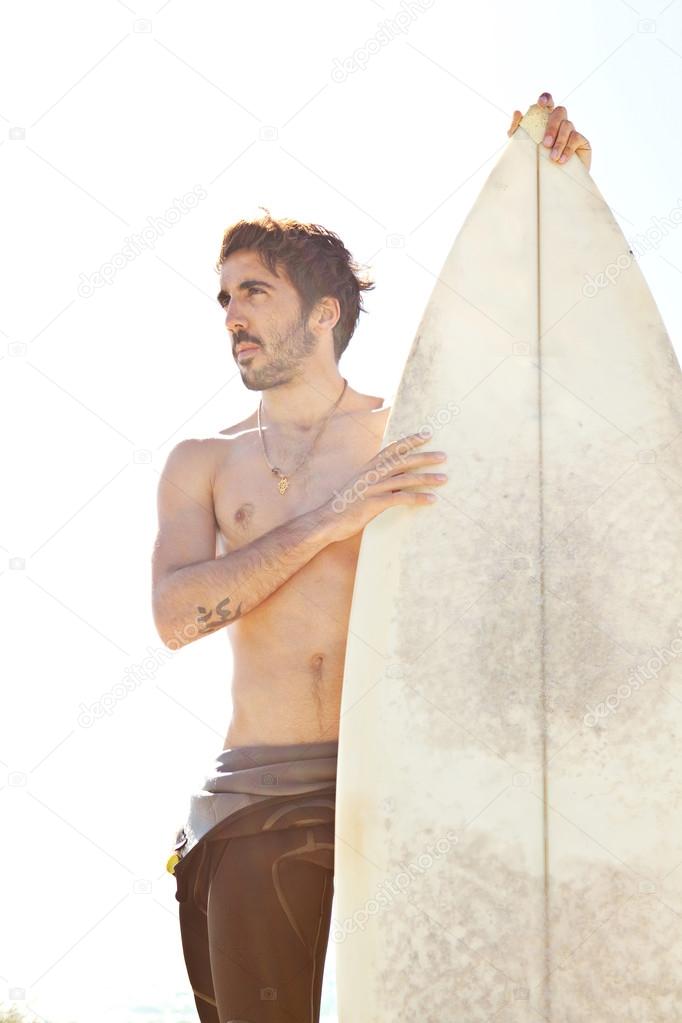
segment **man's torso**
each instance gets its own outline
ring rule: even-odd
[[[351,600],[362,532],[327,546],[251,611],[225,628],[233,649],[232,715],[223,748],[262,743],[320,742],[338,738],[342,680]],[[236,550],[295,517],[323,504],[380,451],[389,409],[377,398],[358,394],[355,409],[333,415],[310,456],[290,477],[288,490],[280,495],[277,479],[265,461],[255,415],[223,431],[215,439],[211,456],[214,509],[218,526],[217,555]],[[315,427],[310,435],[293,439],[288,450],[280,437],[276,452],[263,429],[269,462],[291,472],[312,442]]]

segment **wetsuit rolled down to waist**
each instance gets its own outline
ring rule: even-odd
[[[175,877],[183,953],[200,1023],[319,1023],[324,962],[327,949],[333,891],[335,802],[338,740],[314,743],[241,746],[221,751],[201,790],[191,794],[188,818],[177,834],[175,850],[167,865]]]

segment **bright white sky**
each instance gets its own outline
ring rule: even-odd
[[[391,397],[434,282],[462,222],[506,142],[513,109],[526,109],[547,88],[594,147],[592,175],[631,242],[682,203],[682,150],[678,98],[682,90],[682,0],[452,3],[362,0],[247,3],[123,0],[28,2],[5,6],[0,41],[0,151],[4,300],[0,321],[0,399],[6,420],[3,476],[7,486],[1,527],[4,652],[9,653],[0,719],[0,811],[6,826],[1,858],[5,906],[0,951],[0,1002],[25,1006],[54,1023],[164,1023],[196,1019],[181,953],[173,881],[163,867],[190,796],[221,746],[229,716],[230,655],[224,631],[171,655],[160,643],[151,618],[149,562],[156,528],[156,485],[166,454],[178,440],[219,430],[251,413],[259,396],[242,387],[217,304],[215,264],[224,227],[265,205],[275,214],[320,223],[336,231],[377,282],[340,368],[355,389]],[[674,227],[639,261],[678,352],[682,336],[682,238]],[[199,186],[207,195],[107,284],[86,296],[77,289],[157,217]],[[78,715],[136,670],[140,683],[89,728]],[[356,63],[386,21],[395,35],[341,82],[333,72],[346,60]],[[334,1019],[332,954],[325,975],[325,1023]],[[396,15],[412,11],[404,31],[397,32]]]

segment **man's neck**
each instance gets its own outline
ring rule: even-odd
[[[319,424],[323,418],[330,413],[334,404],[341,396],[344,386],[344,378],[337,369],[336,373],[311,377],[297,378],[285,384],[262,391],[261,421],[262,427],[273,427],[280,431],[295,433],[306,433]],[[337,408],[342,410],[347,398],[349,390],[347,386],[343,398]]]

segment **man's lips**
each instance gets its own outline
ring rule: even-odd
[[[236,353],[237,359],[243,353],[255,351],[259,350],[259,346],[255,345],[243,345],[236,348]]]

